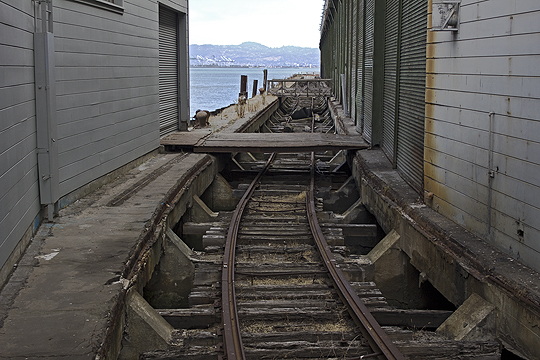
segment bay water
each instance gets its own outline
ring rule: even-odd
[[[197,109],[212,111],[225,107],[237,102],[240,88],[241,75],[247,75],[248,79],[248,95],[251,99],[253,83],[253,80],[258,79],[258,88],[263,87],[263,68],[228,68],[230,67],[212,68],[192,67],[190,70],[190,116],[193,117]],[[295,74],[318,73],[320,69],[314,68],[268,68],[268,80],[287,78]]]

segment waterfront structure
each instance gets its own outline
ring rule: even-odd
[[[540,83],[537,64],[540,58],[537,38],[539,34],[540,5],[537,1],[477,0],[446,1],[430,0],[330,0],[325,2],[321,27],[321,73],[323,78],[333,78],[333,91],[347,114],[355,120],[357,130],[375,148],[380,147],[392,166],[418,194],[418,200],[499,249],[509,256],[536,270],[540,270],[540,159],[537,155],[540,144]]]
[[[0,0],[0,144],[0,160],[2,172],[0,176],[0,286],[4,282],[43,219],[52,218],[58,209],[96,188],[108,177],[112,179],[123,170],[158,149],[160,136],[186,128],[189,118],[188,71],[189,61],[187,32],[188,0],[48,0],[22,1]]]

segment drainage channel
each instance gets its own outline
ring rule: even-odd
[[[281,154],[270,166],[264,179],[258,180],[251,201],[245,205],[244,215],[239,225],[235,260],[230,260],[237,270],[232,284],[237,302],[237,322],[242,339],[242,350],[245,359],[337,359],[386,358],[380,350],[376,350],[351,316],[344,300],[337,292],[317,250],[305,210],[313,168],[313,207],[333,260],[344,275],[354,294],[403,356],[410,359],[451,358],[500,358],[498,343],[491,342],[466,342],[449,340],[432,331],[451,315],[452,310],[401,309],[385,295],[387,289],[379,289],[374,280],[373,252],[388,238],[363,206],[346,161],[346,153],[315,153],[313,167],[309,154]],[[182,250],[176,257],[165,251],[143,293],[146,300],[173,329],[172,340],[152,343],[140,352],[140,359],[204,359],[233,358],[227,352],[226,337],[230,334],[222,315],[223,273],[226,241],[234,210],[258,172],[266,164],[269,154],[255,154],[241,153],[230,157],[222,172],[200,197],[194,197],[187,211],[166,236]],[[324,100],[318,99],[284,99],[280,108],[261,129],[265,131],[308,131],[308,127],[323,132],[334,131]]]

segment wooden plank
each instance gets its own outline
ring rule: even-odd
[[[166,146],[194,147],[198,143],[205,137],[211,133],[211,129],[199,129],[194,131],[188,132],[176,132],[169,135],[161,139],[160,144]]]
[[[304,152],[348,149],[347,150],[367,149],[368,145],[360,136],[352,136],[317,133],[304,133],[300,134],[290,133],[217,133],[203,139],[193,147],[195,152],[254,152],[258,153],[267,152]]]
[[[370,311],[381,326],[403,326],[416,329],[433,328],[437,328],[453,313],[452,311],[436,310],[397,309],[389,309],[386,308],[382,309],[374,309]]]

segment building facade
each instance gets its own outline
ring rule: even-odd
[[[0,176],[0,283],[4,282],[42,220],[53,217],[59,208],[72,201],[106,176],[156,150],[161,136],[173,131],[186,128],[189,116],[188,73],[188,0],[40,0],[28,1],[0,0],[0,161],[2,172]]]
[[[460,0],[453,1],[423,0],[330,0],[325,2],[321,31],[321,70],[323,78],[333,78],[334,92],[356,124],[357,131],[374,147],[380,147],[391,164],[418,194],[421,202],[533,269],[540,270],[540,156],[540,79],[537,65],[540,60],[538,40],[540,33],[540,3],[533,0]]]

